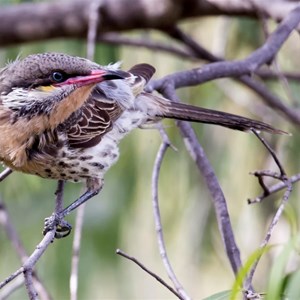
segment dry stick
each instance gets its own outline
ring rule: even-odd
[[[169,285],[160,277],[156,274],[154,273],[146,267],[134,257],[130,256],[121,250],[117,248],[116,253],[117,254],[133,262],[138,265],[141,269],[148,273],[149,275],[153,277],[164,286],[168,289],[177,297],[182,300],[184,300],[184,298],[179,294]]]
[[[115,45],[123,45],[135,47],[138,47],[155,50],[168,53],[176,56],[190,60],[196,60],[201,59],[206,60],[212,62],[221,61],[224,60],[213,55],[203,48],[202,47],[204,56],[197,53],[191,49],[187,48],[186,50],[186,45],[183,45],[185,48],[178,46],[174,46],[156,41],[148,39],[140,38],[133,38],[119,34],[115,33],[109,33],[105,34],[101,34],[97,36],[97,42],[100,42]],[[260,69],[255,71],[256,75],[263,79],[274,80],[278,80],[278,73],[270,70],[264,69]],[[291,72],[281,72],[282,76],[290,80],[300,81],[300,74]]]
[[[9,214],[4,204],[5,203],[0,202],[0,224],[5,228],[8,238],[11,242],[18,255],[23,263],[28,259],[28,256],[20,239],[14,227]],[[38,291],[41,296],[41,299],[47,300],[51,299],[51,297],[45,287],[42,283],[38,277],[36,273],[34,273],[34,277],[33,279]],[[13,292],[18,285],[16,282],[15,287],[9,287],[5,290],[2,292],[5,294],[9,294]],[[0,298],[1,300],[2,298],[2,293]],[[22,278],[22,282],[24,283],[24,281]]]
[[[78,207],[76,214],[76,217],[74,234],[72,250],[71,272],[70,277],[70,299],[73,300],[77,300],[78,282],[78,272],[79,258],[81,242],[81,239],[83,223],[85,207],[85,203]]]
[[[206,50],[189,36],[176,27],[172,32],[171,36],[182,41],[194,51],[194,53],[198,55],[198,58],[204,59],[214,63],[223,62],[221,65],[210,64],[201,68],[201,73],[199,77],[199,84],[211,80],[218,78],[231,76],[236,78],[236,72],[239,68],[238,63],[244,64],[247,60],[229,62],[231,61],[225,61],[221,58],[215,56]],[[260,96],[263,102],[264,102],[269,106],[285,116],[294,123],[300,125],[300,116],[298,112],[282,102],[280,98],[269,91],[269,89],[263,84],[247,75],[239,75],[236,80],[250,88]],[[254,69],[254,64],[251,69],[245,69],[243,74],[253,73],[259,75],[260,70]],[[279,32],[277,35],[282,39],[283,34],[287,39],[289,32],[282,32],[284,33]],[[229,71],[232,75],[223,75]],[[160,85],[159,79],[154,85]],[[266,56],[269,53],[261,51]],[[217,75],[211,76],[210,77],[210,72]],[[268,63],[268,59],[265,59],[265,63]],[[269,48],[274,46],[270,43]],[[274,43],[275,38],[270,42]],[[169,76],[176,76],[176,73]],[[277,48],[279,51],[278,45]]]
[[[0,182],[2,181],[7,177],[13,172],[10,168],[6,168],[5,170],[0,173]]]
[[[32,282],[33,269],[36,264],[48,247],[54,240],[55,235],[56,231],[55,225],[53,228],[46,233],[44,237],[40,243],[36,248],[36,249],[30,256],[23,265],[23,270],[25,281],[25,285],[30,299],[33,300],[37,299],[37,293],[35,288]],[[58,214],[63,208],[63,200],[64,184],[64,180],[58,180],[57,189],[55,193],[56,197],[56,201],[54,214]]]
[[[168,98],[177,100],[174,89],[185,86],[196,85],[209,80],[229,76],[243,76],[243,81],[253,83],[249,77],[243,75],[254,71],[263,64],[271,60],[280,48],[291,32],[296,27],[300,20],[300,6],[292,11],[278,27],[263,46],[254,52],[248,57],[242,61],[230,62],[218,62],[204,66],[204,67],[190,71],[177,72],[153,83],[152,88],[159,90]],[[221,189],[216,179],[213,171],[205,155],[203,150],[199,144],[191,127],[187,124],[182,122],[178,122],[182,133],[185,137],[185,141],[190,152],[207,181],[207,185],[213,197],[219,227],[230,263],[236,275],[241,266],[241,262],[239,250],[235,242],[225,199]],[[291,112],[292,119],[300,124],[300,116]],[[251,281],[247,283],[247,290],[251,289]]]
[[[93,0],[90,5],[89,14],[88,32],[87,41],[87,57],[89,60],[93,60],[95,52],[95,46],[97,33],[97,29],[99,21],[100,13],[100,9],[102,5],[103,1],[101,0]]]
[[[279,183],[272,185],[274,186],[268,187],[268,194],[263,193],[255,198],[253,199],[248,199],[248,204],[252,204],[259,203],[264,199],[270,195],[275,193],[287,187],[287,184],[284,182],[279,182]],[[298,174],[296,174],[290,177],[289,180],[291,183],[292,184],[296,182],[300,181],[300,173]]]
[[[0,223],[4,228],[8,237],[17,253],[23,263],[28,257],[28,256],[20,239],[15,228],[14,229],[13,223],[7,210],[5,205],[1,200],[0,205]]]
[[[181,295],[181,299],[190,299],[180,282],[178,280],[173,269],[169,260],[165,245],[162,227],[160,211],[159,207],[158,194],[158,184],[159,174],[163,158],[168,148],[171,144],[166,134],[162,128],[160,128],[160,133],[162,137],[162,143],[158,151],[155,161],[152,176],[152,201],[154,217],[155,225],[160,255],[168,275],[173,284],[177,291]]]
[[[287,187],[286,191],[285,191],[283,196],[282,201],[271,222],[268,229],[265,237],[259,248],[261,250],[265,248],[269,241],[271,237],[275,227],[279,220],[284,210],[286,204],[292,191],[292,185],[291,180],[287,178],[286,173],[281,164],[274,151],[262,137],[254,130],[252,130],[265,147],[270,153],[279,169],[281,174],[281,178],[279,178]],[[253,277],[256,270],[258,264],[262,255],[260,255],[256,260],[249,272],[243,287],[247,290],[251,286]],[[272,174],[269,172],[265,173],[269,176]],[[278,179],[278,176],[274,176],[274,178]]]
[[[1,289],[0,295],[0,299],[3,300],[9,299],[13,293],[24,285],[24,279],[21,277],[17,277],[10,285],[6,286],[6,288],[2,290]]]
[[[25,281],[26,288],[28,289],[27,292],[29,296],[30,299],[37,299],[37,293],[33,285],[32,284],[32,276],[33,268],[41,256],[45,251],[49,245],[53,242],[55,234],[55,229],[53,229],[46,234],[42,240],[36,247],[36,249],[26,261],[23,265],[23,266],[13,273],[3,281],[0,284],[0,289],[10,282],[22,273],[24,273]]]
[[[263,79],[267,79],[271,80],[278,79],[278,75],[276,72],[269,70],[261,69],[255,72],[259,77]],[[300,74],[296,73],[288,72],[282,72],[282,75],[286,78],[290,80],[299,81],[300,81]]]
[[[283,74],[278,63],[277,57],[275,57],[272,62],[272,64],[275,70],[275,72],[280,83],[287,96],[291,101],[292,99],[292,103],[296,104],[298,102],[296,102],[290,87],[287,79]],[[265,38],[267,38],[270,34],[270,32],[268,24],[268,19],[266,15],[261,11],[261,7],[257,6],[258,13],[260,17]]]
[[[235,240],[230,220],[225,197],[212,167],[203,149],[198,141],[195,133],[190,124],[186,122],[179,121],[177,122],[187,149],[192,158],[195,162],[200,172],[204,178],[207,186],[212,197],[219,229],[227,255],[233,271],[236,276],[242,265],[240,256],[240,252]],[[164,96],[173,101],[178,101],[174,88],[170,82],[169,85],[165,85],[165,88],[163,92]]]
[[[252,131],[256,136],[262,143],[269,152],[274,160],[280,171],[281,179],[287,178],[286,177],[286,173],[276,154],[275,152],[265,140],[263,137],[261,137],[257,131],[252,129]]]
[[[252,79],[248,74],[255,73],[262,65],[271,61],[274,57],[282,45],[300,22],[300,6],[288,13],[288,16],[279,24],[277,28],[269,37],[263,46],[259,48],[246,58],[238,61],[224,61],[220,58],[213,55],[202,47],[190,37],[176,27],[167,33],[173,37],[180,40],[197,54],[199,58],[214,62],[201,67],[187,71],[183,71],[172,74],[151,83],[151,88],[159,90],[164,84],[164,82],[173,81],[176,88],[195,85],[219,78],[230,77],[239,77],[238,80],[253,90],[262,97],[262,100],[288,118],[296,124],[300,125],[300,114],[283,103],[280,98],[274,95],[261,83]]]
[[[70,300],[77,300],[78,296],[78,282],[79,258],[81,242],[82,230],[83,226],[84,214],[86,203],[85,203],[78,207],[76,215],[75,228],[72,249],[72,256],[70,278],[69,282],[70,290]],[[100,15],[99,11],[103,2],[102,0],[95,0],[91,2],[90,6],[89,21],[88,25],[87,48],[87,57],[90,61],[94,59],[96,39],[97,32],[97,28],[99,21]]]
[[[12,274],[2,282],[0,284],[0,289],[19,275],[23,272],[24,273],[25,283],[27,290],[28,295],[30,299],[37,299],[37,293],[35,288],[32,282],[32,277],[33,269],[36,264],[48,247],[54,240],[56,228],[54,228],[48,231],[45,235],[41,242],[37,246],[33,253],[27,258],[22,267]],[[56,202],[55,209],[54,213],[57,214],[61,211],[61,207],[63,207],[63,195],[64,181],[59,180],[56,192]]]
[[[151,40],[143,38],[133,38],[115,33],[109,33],[105,34],[99,34],[97,37],[97,41],[109,44],[116,45],[123,45],[135,47],[139,47],[149,49],[156,50],[162,52],[168,52],[166,53],[171,54],[187,59],[194,60],[199,58],[191,51],[183,47],[175,46],[169,44]]]

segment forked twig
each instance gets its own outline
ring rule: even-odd
[[[248,199],[248,204],[252,204],[259,203],[264,199],[270,195],[275,193],[287,187],[287,184],[284,182],[279,182],[267,188],[268,190],[267,196],[264,191],[261,195],[260,195],[253,199]],[[295,174],[289,178],[290,182],[293,184],[296,182],[300,181],[300,174]]]
[[[14,227],[9,214],[4,204],[5,203],[0,202],[0,224],[5,228],[8,238],[11,242],[18,255],[24,264],[28,258],[28,256],[20,239]],[[41,299],[47,300],[51,299],[51,297],[43,284],[38,277],[35,272],[33,275],[33,281],[39,294]],[[24,278],[18,281],[14,281],[14,284],[7,287],[1,291],[0,299],[7,297],[17,289],[21,285],[19,284],[24,284]],[[0,289],[6,285],[9,282],[16,278],[20,274],[22,273],[22,268],[19,269],[0,284]]]
[[[25,259],[23,266],[13,273],[3,281],[0,284],[0,289],[10,282],[23,272],[25,281],[24,281],[29,299],[33,300],[37,299],[37,291],[34,285],[34,268],[36,264],[48,247],[54,240],[56,230],[55,226],[47,232],[41,242],[37,245],[35,250],[33,252],[29,257]],[[55,209],[54,213],[56,214],[60,212],[63,205],[63,192],[64,182],[59,180],[58,185],[56,192],[56,202]]]
[[[273,158],[281,173],[279,174],[273,172],[267,171],[256,172],[257,176],[259,176],[261,182],[264,176],[268,176],[282,181],[287,188],[283,195],[282,200],[268,228],[266,235],[264,239],[258,249],[264,249],[269,242],[275,227],[279,220],[284,210],[286,204],[289,198],[292,191],[292,183],[290,179],[286,175],[286,173],[275,152],[265,140],[254,130],[252,130],[257,137],[262,143],[269,152]],[[253,277],[261,257],[261,254],[255,261],[249,272],[244,285],[245,289],[251,286]],[[263,188],[266,188],[265,184],[263,184]]]

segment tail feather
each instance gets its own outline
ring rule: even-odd
[[[243,131],[251,131],[251,129],[261,131],[265,131],[274,134],[289,134],[286,132],[275,128],[270,125],[263,122],[240,116],[224,112],[198,107],[191,105],[180,103],[174,102],[155,96],[155,101],[159,108],[155,113],[156,117],[160,117],[181,120],[204,123],[217,125],[222,126],[233,129]]]

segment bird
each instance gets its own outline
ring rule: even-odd
[[[263,122],[232,114],[171,101],[161,96],[145,91],[145,87],[155,72],[155,67],[145,63],[137,64],[127,71],[121,70],[119,63],[102,66],[97,63],[84,58],[53,52],[33,54],[9,63],[0,71],[0,162],[12,170],[51,179],[86,183],[86,192],[60,212],[46,219],[44,234],[55,226],[63,232],[62,237],[69,234],[71,226],[64,221],[64,217],[80,205],[99,193],[103,185],[105,172],[119,159],[119,142],[132,130],[150,123],[154,123],[166,118],[213,124],[242,131],[258,130],[280,135],[285,132]]]

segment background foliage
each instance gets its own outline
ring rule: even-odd
[[[121,144],[121,156],[119,162],[106,174],[104,191],[88,203],[85,213],[79,275],[79,299],[169,299],[173,297],[169,292],[131,263],[115,255],[115,249],[119,248],[138,258],[152,270],[166,279],[159,255],[155,234],[151,203],[151,175],[155,156],[161,140],[155,129],[135,130]],[[160,180],[160,201],[167,248],[177,275],[194,299],[200,299],[221,291],[231,289],[234,279],[224,252],[208,193],[197,170],[187,153],[174,122],[168,121],[164,123],[172,142],[179,151],[169,150],[163,164]],[[263,238],[266,227],[278,204],[279,194],[271,197],[261,204],[249,206],[246,199],[257,195],[261,192],[256,179],[248,174],[255,169],[272,169],[276,168],[260,142],[252,135],[208,125],[194,125],[198,136],[217,174],[226,197],[238,245],[244,261],[255,251]],[[186,88],[179,91],[180,98],[185,102],[260,119],[292,133],[293,137],[265,135],[266,139],[275,147],[289,174],[298,173],[300,168],[298,157],[300,138],[297,128],[289,126],[282,117],[267,109],[251,91],[229,79],[221,79],[192,88]],[[32,252],[41,237],[43,219],[53,211],[56,182],[27,175],[14,173],[0,185],[0,192],[28,252]],[[243,58],[264,42],[260,21],[245,18],[207,17],[200,20],[183,22],[179,25],[210,51],[227,59]],[[157,68],[156,79],[176,71],[199,66],[199,61],[190,61],[157,51],[117,46],[98,44],[94,60],[104,65],[121,59],[124,70],[138,62],[148,62]],[[285,215],[280,221],[271,241],[274,246],[263,257],[255,278],[256,288],[261,291],[273,290],[270,272],[277,256],[299,229],[299,186],[296,184]],[[37,267],[38,273],[52,293],[54,299],[67,299],[69,295],[69,279],[72,236],[53,243]],[[53,40],[0,48],[0,62],[3,67],[7,61],[33,53],[49,51],[55,51],[81,56],[86,56],[86,42],[82,40]],[[0,230],[0,272],[2,279],[19,267],[20,262],[4,232]],[[288,41],[278,56],[278,62],[282,71],[297,71],[300,67],[298,38],[294,35]],[[291,250],[285,261],[279,283],[287,273],[297,270],[300,258]],[[82,187],[78,184],[67,183],[65,198],[68,204],[80,194]],[[288,101],[292,101],[282,84],[271,80],[268,85]],[[152,37],[164,41],[165,37],[156,32],[134,31],[129,34],[135,36]],[[294,100],[299,101],[299,85],[291,82],[290,89]],[[24,299],[27,293],[21,288],[9,299]],[[74,225],[74,214],[67,219]],[[1,3],[19,3],[19,1],[1,1]]]

